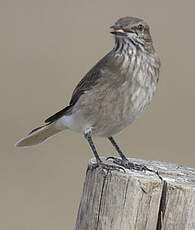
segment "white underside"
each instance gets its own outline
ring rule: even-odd
[[[83,117],[78,115],[80,114],[72,114],[70,115],[66,115],[62,117],[55,122],[55,128],[60,129],[58,130],[63,130],[68,128],[69,129],[76,132],[83,133],[87,130],[86,129],[92,128],[90,124],[86,123],[86,121],[82,118]]]

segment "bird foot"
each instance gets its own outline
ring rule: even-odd
[[[112,171],[116,170],[117,171],[121,171],[121,169],[124,173],[125,171],[125,169],[123,167],[115,165],[107,164],[101,161],[99,162],[98,162],[93,166],[98,167],[102,167],[100,168],[104,169],[108,171]]]
[[[121,159],[113,157],[109,157],[105,160],[109,160],[111,159],[113,163],[114,163],[121,166],[131,170],[142,171],[147,171],[155,173],[162,181],[162,177],[157,173],[159,172],[151,169],[150,169],[146,166],[142,164],[138,164],[131,162],[127,159]]]

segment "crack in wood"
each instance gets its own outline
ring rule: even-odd
[[[100,216],[101,209],[102,203],[103,194],[106,180],[108,175],[108,170],[106,175],[104,175],[104,177],[103,182],[101,190],[100,200],[99,205],[98,214],[97,221],[96,230],[98,230],[98,228]]]
[[[167,183],[164,179],[163,182],[163,184],[161,196],[159,208],[158,215],[157,227],[156,230],[162,230],[164,217],[166,206],[167,190]]]

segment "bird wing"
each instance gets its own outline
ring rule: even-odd
[[[66,114],[68,114],[71,109],[72,106],[70,105],[66,107],[61,110],[48,118],[43,122],[48,123],[52,123],[57,120],[61,117],[65,115]]]
[[[66,114],[71,114],[72,107],[74,106],[81,96],[82,95],[87,91],[94,87],[97,83],[98,84],[99,79],[103,77],[103,75],[101,72],[101,70],[103,66],[107,65],[108,58],[106,57],[111,53],[109,53],[99,61],[87,74],[83,77],[74,90],[72,94],[72,96],[69,105],[45,120],[46,123],[51,123],[55,121]]]

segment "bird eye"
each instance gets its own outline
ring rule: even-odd
[[[144,26],[141,24],[139,24],[137,28],[138,28],[139,31],[143,31],[144,30]]]

